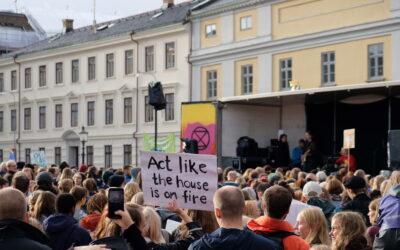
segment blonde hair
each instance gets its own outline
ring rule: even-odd
[[[378,190],[380,191],[381,184],[382,184],[384,180],[385,182],[385,177],[383,175],[379,175],[375,177],[374,176],[372,186],[372,190]]]
[[[372,200],[369,205],[369,207],[368,207],[370,211],[375,211],[375,215],[372,219],[374,223],[376,223],[378,219],[379,215],[378,209],[379,209],[380,198],[379,198]]]
[[[330,246],[328,245],[315,245],[311,247],[310,250],[331,250]]]
[[[131,201],[132,197],[136,194],[140,192],[141,192],[141,190],[138,184],[134,182],[129,182],[129,183],[125,185],[124,190],[124,198],[125,202],[127,202]]]
[[[132,197],[131,202],[136,204],[139,205],[144,205],[144,201],[143,192],[139,192],[137,193]]]
[[[246,200],[245,203],[244,212],[243,214],[254,219],[258,217],[260,215],[254,214],[254,208],[255,206],[257,210],[258,208],[257,201],[255,200]]]
[[[384,189],[384,193],[383,191],[382,196],[385,196],[392,187],[398,184],[400,184],[400,171],[396,170],[398,171],[393,171],[391,175],[385,188]]]
[[[144,229],[144,235],[150,238],[151,242],[159,244],[161,243],[165,243],[165,241],[161,233],[161,220],[159,216],[155,210],[153,208],[149,207],[145,207],[143,211],[144,217],[144,218],[146,222]]]
[[[364,237],[365,232],[366,230],[366,226],[363,218],[361,214],[356,212],[339,212],[333,216],[332,221],[336,220],[340,226],[340,231],[336,238],[333,242],[332,247],[333,250],[339,250],[346,249],[350,242],[360,236]]]
[[[309,244],[311,245],[318,244],[330,245],[331,241],[328,232],[328,227],[327,222],[325,216],[321,210],[320,208],[309,208],[302,210],[299,214],[300,218],[301,216],[309,226],[311,230],[310,231],[304,240]]]
[[[248,179],[250,178],[250,173],[255,169],[251,168],[247,168],[249,169],[246,169],[242,176],[243,178]]]
[[[301,169],[299,168],[294,168],[290,171],[289,178],[291,178],[297,180],[300,172],[301,172]]]
[[[69,179],[73,180],[73,176],[74,174],[70,168],[67,168],[63,169],[60,179],[60,182],[65,179]]]

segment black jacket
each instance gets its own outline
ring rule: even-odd
[[[354,199],[349,202],[343,207],[343,211],[349,210],[351,211],[358,212],[362,214],[363,214],[368,226],[370,225],[368,216],[370,199],[366,194],[362,193],[355,196]]]
[[[220,228],[212,233],[204,236],[199,240],[190,245],[189,250],[225,250],[229,249],[238,250],[272,250],[276,248],[273,242],[248,230],[230,229]]]
[[[157,244],[153,243],[146,244],[146,242],[142,236],[140,231],[135,224],[131,225],[128,229],[124,231],[123,236],[127,241],[130,248],[134,250],[187,250],[190,244],[200,238],[203,234],[202,228],[198,222],[191,222],[186,224],[189,230],[189,236],[185,239],[170,243]]]
[[[23,250],[27,249],[32,250],[51,250],[51,248],[45,245],[48,243],[48,238],[40,231],[34,227],[28,224],[21,221],[10,219],[0,220],[0,249]]]

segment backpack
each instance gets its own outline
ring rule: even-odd
[[[256,233],[256,234],[264,237],[270,240],[274,243],[277,250],[284,250],[283,239],[289,236],[296,235],[295,233],[291,232],[282,231],[274,232],[267,232],[259,230],[257,230],[253,232]]]

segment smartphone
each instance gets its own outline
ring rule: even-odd
[[[109,188],[108,193],[108,217],[112,219],[119,219],[122,217],[120,216],[115,214],[116,211],[121,210],[123,211],[124,209],[124,190],[123,188],[119,188],[111,187],[113,188]]]

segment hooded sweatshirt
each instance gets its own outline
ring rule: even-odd
[[[258,218],[250,221],[249,221],[247,225],[248,228],[253,231],[261,231],[269,233],[278,232],[288,232],[293,233],[294,231],[293,227],[291,226],[289,222],[275,219],[271,218],[267,216],[262,216]],[[284,249],[297,250],[307,250],[310,248],[308,243],[299,237],[295,235],[284,237],[283,241],[283,245]]]
[[[69,248],[72,246],[81,246],[88,245],[92,240],[88,231],[83,228],[76,225],[77,221],[71,216],[64,214],[54,214],[49,217],[44,221],[43,226],[50,240],[48,245],[54,250],[64,250]]]
[[[252,232],[248,230],[230,229],[224,228],[220,228],[210,234],[205,235],[197,241],[192,244],[189,248],[189,250],[206,250],[210,249],[217,250],[224,250],[228,249],[241,250],[260,250],[275,249],[273,242],[267,239],[257,235]]]

